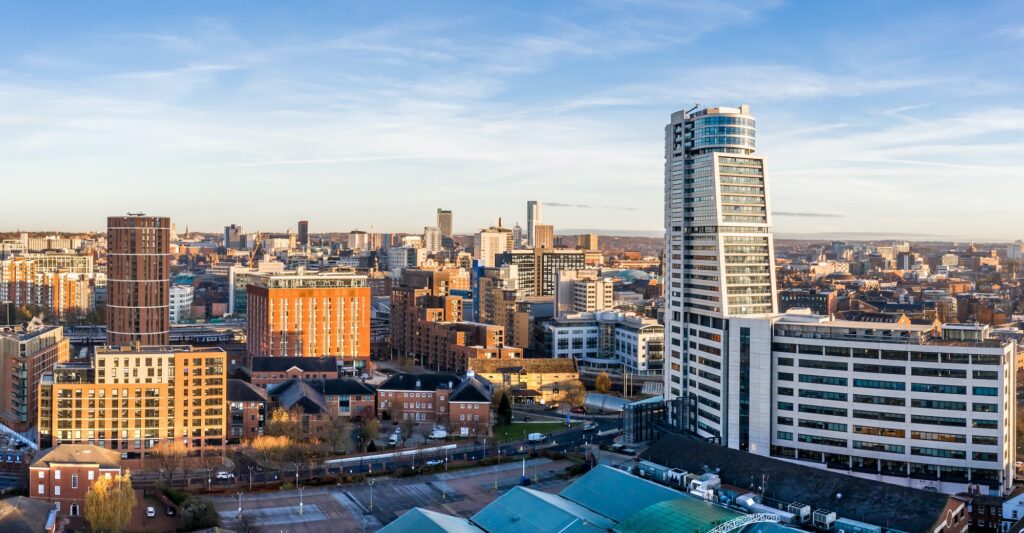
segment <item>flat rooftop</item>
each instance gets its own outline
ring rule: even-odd
[[[209,353],[213,352],[224,353],[223,349],[219,347],[197,347],[189,345],[145,345],[136,347],[130,346],[123,346],[107,345],[95,347],[95,352],[97,355],[104,354],[157,354],[180,353]]]

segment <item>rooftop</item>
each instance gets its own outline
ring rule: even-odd
[[[528,373],[560,373],[569,374],[577,372],[576,361],[571,358],[470,358],[468,362],[468,367],[478,373],[517,373],[521,371]]]
[[[217,347],[208,347],[185,345],[159,345],[123,346],[105,345],[95,347],[95,355],[108,354],[163,354],[186,353],[224,353],[224,349]]]
[[[781,503],[801,502],[816,508],[834,510],[838,516],[864,521],[903,531],[931,531],[934,524],[943,518],[944,511],[952,496],[884,483],[731,449],[699,440],[676,435],[666,435],[641,454],[642,458],[659,464],[692,472],[701,472],[711,469],[716,470],[724,484],[740,487],[749,487],[751,476],[767,476],[766,499]]]
[[[85,444],[61,444],[57,446],[42,450],[37,455],[29,467],[48,467],[53,464],[96,464],[105,469],[120,469],[121,454],[116,451],[103,448],[98,446]]]
[[[270,402],[270,397],[266,390],[261,387],[250,384],[252,383],[237,379],[231,379],[227,380],[226,399],[229,402]]]
[[[45,501],[32,499],[24,496],[17,496],[0,500],[0,531],[7,533],[43,533],[52,529],[51,524],[55,521],[54,504]]]
[[[377,387],[380,390],[433,391],[437,389],[453,389],[463,380],[455,374],[443,373],[403,373],[391,376]]]
[[[294,367],[303,372],[338,372],[338,366],[337,359],[333,357],[253,357],[251,361],[251,372],[284,372]]]

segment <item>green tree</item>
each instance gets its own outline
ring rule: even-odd
[[[219,516],[212,502],[204,498],[196,497],[190,497],[185,503],[181,512],[179,525],[181,530],[193,531],[221,526]]]
[[[126,470],[124,474],[108,477],[104,475],[95,480],[86,495],[84,515],[94,531],[107,531],[113,533],[118,533],[126,529],[130,523],[132,510],[136,503],[135,493],[132,487],[130,472]]]
[[[498,419],[500,424],[507,425],[512,423],[512,408],[510,399],[508,394],[502,391],[497,410]]]
[[[611,388],[612,383],[609,374],[606,372],[601,372],[596,379],[595,388],[598,393],[604,394],[608,392]]]

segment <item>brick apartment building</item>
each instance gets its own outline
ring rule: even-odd
[[[461,374],[467,371],[469,360],[476,358],[511,358],[523,356],[523,348],[505,346],[504,327],[472,322],[422,322],[411,345],[412,352],[417,354],[418,362],[423,366],[430,369],[452,371]]]
[[[306,438],[318,438],[334,418],[343,417],[358,421],[376,417],[376,399],[374,389],[356,379],[340,378],[324,380],[291,380],[275,387],[269,392],[276,406],[299,413],[299,428],[300,436]]]
[[[63,444],[53,448],[42,450],[30,465],[28,482],[30,498],[46,501],[55,504],[58,514],[75,517],[84,515],[85,496],[95,480],[102,476],[113,476],[121,473],[119,452],[87,444]]]
[[[336,357],[345,365],[359,369],[366,366],[370,355],[370,291],[366,276],[343,270],[326,272],[308,272],[301,268],[295,271],[255,274],[247,286],[247,298],[248,352],[251,357],[267,356]]]
[[[120,452],[125,460],[144,460],[159,442],[181,438],[191,451],[206,455],[221,455],[226,435],[226,353],[220,348],[183,346],[137,346],[97,347],[91,362],[58,364],[51,372],[44,374],[40,382],[38,402],[38,441],[41,447],[63,444],[92,444]]]
[[[237,444],[245,440],[254,438],[264,433],[265,423],[272,407],[272,399],[263,387],[238,379],[229,379],[227,382],[228,424],[227,444]]]
[[[44,373],[51,371],[55,364],[66,362],[69,357],[69,342],[63,335],[63,328],[58,326],[46,326],[38,327],[31,326],[24,328],[10,328],[0,331],[0,391],[0,422],[20,433],[35,425],[37,411],[35,407],[38,387]]]

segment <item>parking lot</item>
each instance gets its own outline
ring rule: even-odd
[[[497,495],[519,484],[524,464],[521,460],[495,466],[483,467],[397,479],[376,478],[372,486],[368,482],[328,487],[312,487],[304,489],[302,495],[303,511],[299,512],[299,492],[291,490],[242,495],[243,515],[250,511],[249,524],[259,531],[280,532],[322,531],[325,527],[341,531],[375,531],[413,507],[421,507],[466,516],[473,514],[492,501]],[[533,487],[539,490],[558,491],[568,483],[557,477],[570,462],[539,458],[525,461],[527,476],[538,481]],[[225,526],[230,528],[236,524],[238,503],[236,497],[223,496],[212,498]]]

